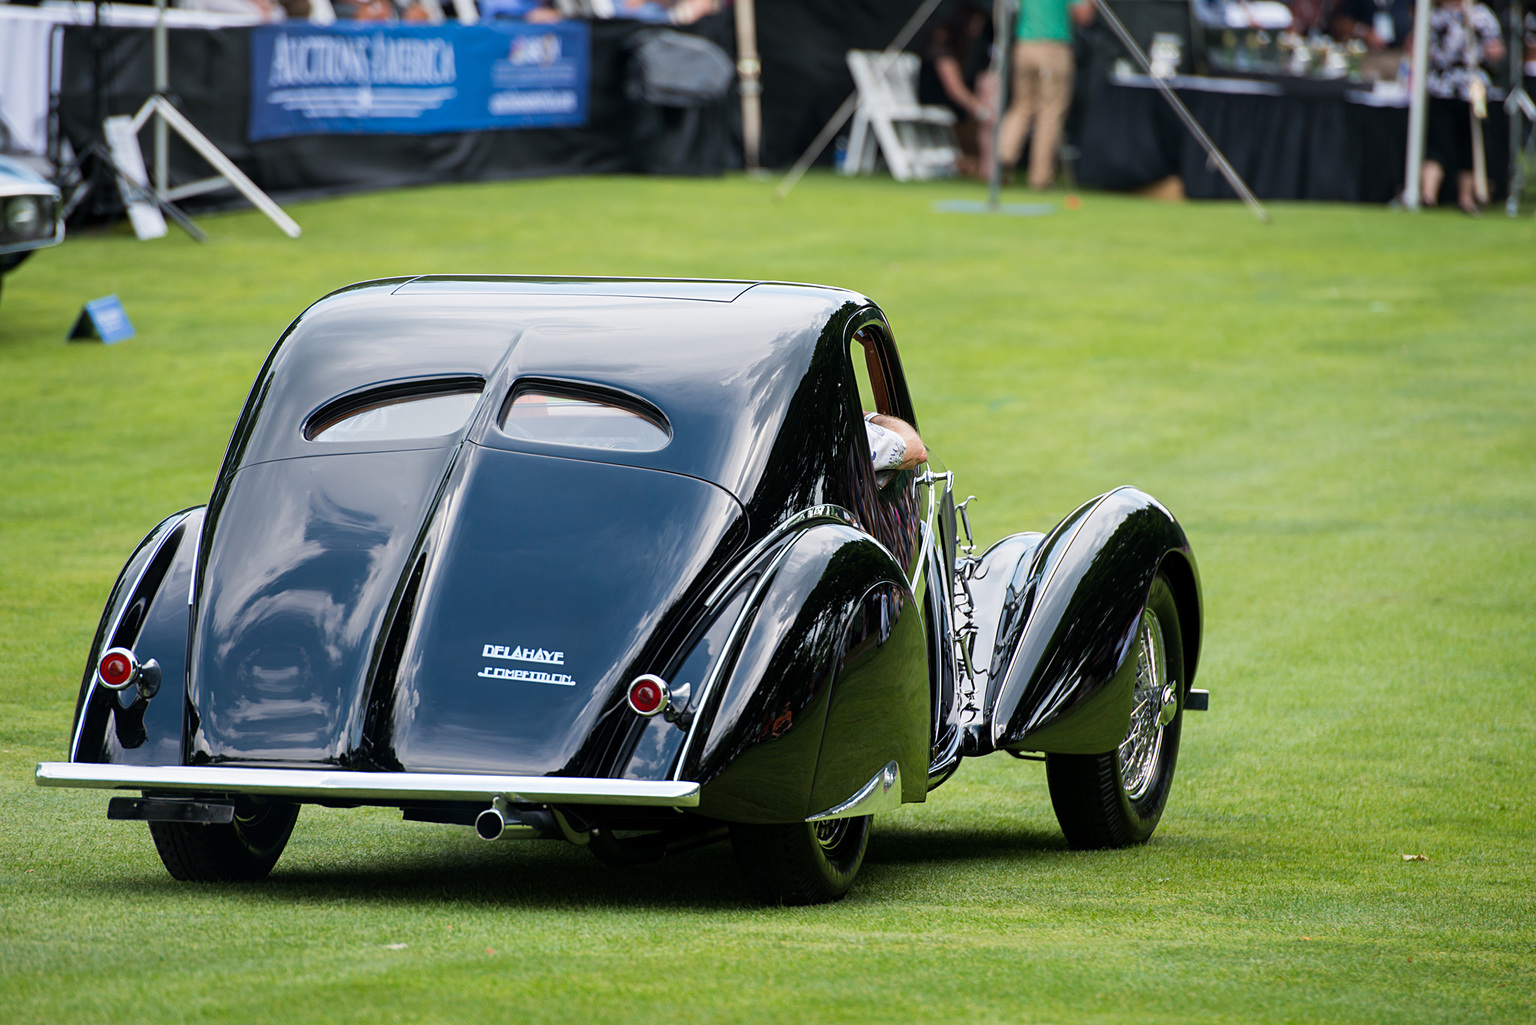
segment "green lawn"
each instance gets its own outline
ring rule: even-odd
[[[778,208],[766,182],[599,178],[434,188],[291,206],[305,236],[291,242],[253,212],[203,218],[211,240],[138,242],[122,231],[74,237],[6,278],[0,330],[0,1020],[31,1021],[626,1021],[1529,1022],[1536,1018],[1536,625],[1536,220],[1278,204],[1268,228],[1232,204],[1165,205],[1087,194],[1080,209],[1032,219],[933,213],[936,199],[978,197],[974,185],[906,186],[811,176]],[[1198,684],[1212,691],[1212,712],[1188,720],[1173,798],[1151,844],[1124,852],[1072,853],[1060,839],[1039,766],[998,757],[971,762],[929,801],[879,820],[861,881],[840,905],[767,910],[748,903],[723,845],[637,869],[610,869],[565,844],[481,844],[466,829],[401,822],[388,811],[306,811],[271,881],[257,886],[176,885],[163,871],[142,825],[105,821],[105,794],[35,788],[33,763],[63,757],[82,663],[104,596],[130,547],[165,513],[205,501],[230,428],[267,349],[294,314],[331,289],[367,277],[428,272],[770,277],[846,285],[880,301],[894,325],[928,445],[956,471],[982,538],[1048,527],[1082,500],[1124,482],[1150,490],[1179,515],[1201,560],[1208,625]],[[63,342],[82,301],[117,292],[140,335],[114,347]]]

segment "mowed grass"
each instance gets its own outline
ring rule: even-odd
[[[779,208],[763,182],[583,179],[435,188],[293,205],[305,236],[291,242],[252,212],[203,218],[211,240],[139,242],[121,231],[77,236],[6,278],[0,333],[0,1020],[28,1021],[452,1021],[1528,1022],[1536,1019],[1536,702],[1536,472],[1536,222],[1336,206],[1277,206],[1267,228],[1233,204],[1165,206],[1096,195],[1037,219],[932,213],[934,200],[980,196],[966,184],[910,186],[812,176]],[[306,811],[272,879],[250,887],[177,885],[162,870],[143,825],[105,822],[105,794],[35,788],[33,763],[63,757],[82,663],[105,594],[132,545],[165,513],[205,501],[234,417],[268,348],[291,318],[330,289],[367,277],[439,272],[759,277],[844,284],[880,301],[893,322],[927,442],[957,474],[982,540],[1049,526],[1083,500],[1124,482],[1152,491],[1180,517],[1200,558],[1208,623],[1198,683],[1212,690],[1212,712],[1188,717],[1174,793],[1153,842],[1128,851],[1074,853],[1060,839],[1039,765],[996,757],[970,762],[927,802],[879,820],[862,877],[845,902],[811,909],[762,909],[747,902],[724,845],[634,869],[611,869],[566,844],[481,844],[464,829],[405,823],[386,810]],[[62,341],[83,300],[120,294],[140,336],[111,348]]]

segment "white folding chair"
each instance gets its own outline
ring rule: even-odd
[[[874,173],[878,155],[882,155],[894,178],[901,182],[954,175],[959,151],[954,132],[955,117],[949,109],[939,106],[925,106],[918,103],[916,81],[920,60],[913,54],[850,50],[846,59],[858,92],[858,103],[841,172],[848,175]]]

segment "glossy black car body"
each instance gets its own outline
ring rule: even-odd
[[[997,750],[1047,752],[1079,786],[1134,736],[1160,790],[1138,805],[1154,827],[1166,792],[1198,655],[1201,613],[1196,565],[1179,524],[1147,494],[1124,487],[1086,503],[1048,534],[1014,534],[978,557],[958,544],[952,477],[936,463],[877,476],[860,414],[870,408],[917,423],[886,318],[870,300],[846,290],[766,282],[420,277],[367,283],[336,292],[301,314],[272,351],[240,417],[208,505],[169,517],[136,550],[110,596],[82,683],[68,762],[40,765],[38,782],[142,791],[113,803],[113,817],[148,819],[172,874],[201,879],[264,874],[288,834],[275,808],[368,803],[400,806],[408,819],[474,824],[483,836],[549,836],[589,844],[608,861],[640,860],[732,832],[750,885],[764,899],[799,902],[839,897],[859,867],[871,814],[926,797],[964,758]],[[626,694],[638,678],[654,678],[667,698],[659,714],[641,715]]]

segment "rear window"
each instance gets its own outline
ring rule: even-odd
[[[517,439],[615,451],[653,451],[663,448],[670,440],[670,433],[660,413],[627,399],[539,386],[518,388],[503,410],[500,427],[509,436]]]
[[[309,440],[320,442],[377,442],[440,437],[455,433],[466,424],[478,402],[481,384],[448,386],[439,385],[403,393],[399,391],[377,393],[332,404],[313,416],[305,433]]]

